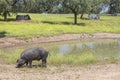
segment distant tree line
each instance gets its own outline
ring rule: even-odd
[[[80,14],[81,14],[80,18],[82,19],[85,13],[86,14],[99,14],[103,9],[104,8],[102,7],[107,8],[103,6],[106,6],[110,8],[109,9],[108,13],[112,14],[116,13],[120,13],[120,0],[0,0],[0,15],[2,15],[3,16],[5,21],[7,20],[7,16],[10,15],[10,12],[17,13],[21,12],[24,13],[60,13],[58,14],[67,13],[73,13],[74,15],[74,23],[77,24],[77,15]]]

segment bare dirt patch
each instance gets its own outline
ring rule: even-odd
[[[65,65],[57,67],[55,66],[47,66],[49,67],[45,69],[39,68],[19,68],[21,69],[15,68],[15,65],[12,65],[0,64],[0,80],[118,80],[120,77],[120,64],[104,64],[104,65],[102,64],[82,66],[76,66],[76,67]]]
[[[3,47],[8,47],[14,46],[18,45],[16,46],[23,45],[32,44],[36,43],[34,44],[45,42],[53,42],[60,41],[75,40],[90,39],[120,39],[120,34],[106,33],[97,33],[93,34],[66,34],[54,36],[44,37],[37,37],[29,39],[19,38],[12,37],[10,38],[6,37],[2,38],[0,38],[0,48]]]

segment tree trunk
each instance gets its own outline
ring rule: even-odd
[[[77,24],[77,13],[74,13],[74,24]]]
[[[4,20],[5,21],[7,21],[7,12],[6,10],[3,14]]]
[[[80,17],[80,19],[83,19],[83,14],[84,16],[83,12]]]

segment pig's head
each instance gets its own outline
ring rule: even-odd
[[[25,60],[20,58],[20,59],[17,60],[17,64],[16,68],[20,68],[21,66],[25,64]]]

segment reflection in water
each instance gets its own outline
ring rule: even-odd
[[[91,42],[87,44],[86,44],[89,48],[93,48],[95,43],[96,42]]]
[[[64,54],[72,52],[71,51],[72,46],[66,45],[62,45],[64,46],[59,46],[59,53]]]
[[[82,46],[82,44],[77,44],[77,48],[80,49],[82,49],[83,44]]]
[[[62,46],[62,44],[57,46],[57,52],[55,53],[64,54],[78,54],[91,53],[95,55],[96,56],[97,56],[102,59],[108,59],[106,58],[111,57],[120,58],[120,41],[101,41],[97,42],[93,42],[81,43],[82,42],[75,43],[71,43],[67,44],[69,43],[64,43]],[[54,47],[50,50],[53,50],[54,52]]]
[[[62,45],[58,46],[59,50],[60,51],[57,53],[63,54],[67,54],[75,52],[74,53],[77,51],[81,52],[82,51],[87,51],[92,48],[94,47],[95,43],[93,42],[91,42],[89,43],[84,44],[80,43],[75,44],[67,45],[69,44],[65,45]]]

